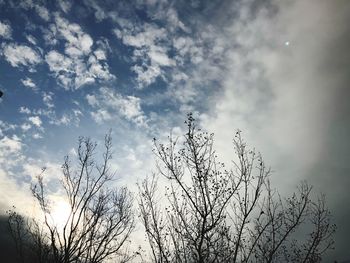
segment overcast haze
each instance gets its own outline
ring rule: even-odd
[[[0,209],[4,212],[14,204],[22,213],[35,214],[37,208],[30,197],[29,184],[43,167],[48,167],[45,180],[49,183],[53,198],[59,198],[61,193],[56,191],[63,156],[67,154],[74,156],[77,137],[82,134],[100,142],[111,127],[115,152],[113,164],[120,178],[118,184],[125,184],[134,190],[136,181],[150,174],[153,168],[152,137],[165,138],[172,129],[175,136],[183,133],[186,114],[192,112],[202,127],[215,134],[215,144],[222,160],[229,162],[233,153],[231,141],[236,129],[242,130],[244,139],[263,154],[266,163],[273,168],[272,182],[283,194],[288,194],[302,180],[308,180],[317,192],[324,192],[338,228],[335,239],[337,250],[330,252],[330,259],[340,261],[349,260],[350,212],[349,204],[350,196],[350,139],[350,102],[350,2],[346,0],[196,1],[145,0],[125,1],[100,1],[94,0],[74,1],[11,1],[1,0],[0,6],[0,90],[4,93],[0,101]]]

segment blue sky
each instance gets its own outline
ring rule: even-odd
[[[54,137],[66,141],[66,131],[73,132],[73,138],[80,134],[79,129],[83,130],[98,125],[102,130],[121,122],[125,125],[145,128],[153,133],[161,118],[169,113],[180,116],[197,108],[204,112],[208,107],[206,100],[220,91],[218,76],[194,76],[195,70],[204,59],[218,60],[213,65],[219,70],[224,50],[211,31],[216,31],[210,23],[204,23],[206,15],[214,14],[215,8],[209,8],[214,4],[177,2],[177,4],[164,2],[155,3],[129,2],[105,2],[102,6],[90,0],[73,7],[69,2],[53,2],[49,4],[22,0],[19,4],[4,1],[2,5],[2,32],[1,87],[5,94],[1,107],[3,125],[15,125],[12,130],[4,127],[9,137],[13,133],[24,139],[26,144],[38,146],[55,146]],[[188,25],[181,21],[187,21]]]
[[[343,218],[349,218],[350,211],[339,205],[350,198],[347,187],[350,183],[348,157],[349,108],[348,104],[349,64],[348,14],[350,7],[346,0],[328,1],[324,0],[264,1],[242,0],[238,1],[175,1],[165,0],[99,1],[95,0],[69,1],[1,0],[0,5],[0,90],[4,92],[0,102],[0,207],[4,210],[13,205],[28,209],[29,184],[43,166],[48,167],[47,181],[54,185],[58,177],[60,164],[67,153],[73,155],[78,135],[89,136],[100,142],[107,130],[112,129],[115,151],[113,165],[118,171],[120,182],[133,188],[136,181],[150,173],[153,167],[151,148],[152,137],[165,138],[172,129],[177,136],[184,132],[183,122],[188,112],[193,112],[201,126],[216,134],[216,146],[223,160],[229,162],[232,155],[231,139],[236,129],[241,129],[248,142],[262,152],[266,160],[274,169],[273,180],[282,193],[288,193],[301,180],[306,179],[315,185],[315,189],[326,193],[339,229],[348,230],[337,233],[338,255],[345,256],[344,240],[350,231]]]

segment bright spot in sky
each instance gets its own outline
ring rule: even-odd
[[[71,209],[70,205],[65,201],[60,199],[56,200],[55,199],[51,212],[52,219],[55,225],[60,228],[61,227],[63,228],[69,216]]]
[[[290,44],[289,40],[288,42],[287,40],[285,43],[286,46],[289,46]]]

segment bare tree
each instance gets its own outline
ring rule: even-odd
[[[32,186],[32,193],[39,203],[44,216],[44,231],[41,231],[38,224],[30,229],[36,231],[29,231],[35,239],[39,250],[43,248],[48,249],[45,253],[46,258],[43,262],[66,263],[72,262],[91,263],[105,262],[112,258],[121,262],[128,262],[133,256],[126,248],[131,233],[134,228],[134,216],[132,206],[133,200],[129,191],[125,188],[118,189],[110,187],[115,175],[110,169],[109,163],[112,157],[111,146],[111,135],[107,134],[104,141],[105,150],[103,154],[101,164],[97,163],[95,155],[96,145],[88,138],[80,137],[77,152],[77,165],[73,166],[69,157],[67,155],[62,166],[63,175],[61,184],[66,194],[66,199],[69,204],[70,212],[63,226],[57,226],[51,212],[47,188],[43,181],[43,174],[37,175],[37,183]],[[14,213],[11,219],[13,232],[16,236],[14,240],[20,241],[20,231],[16,231],[17,221],[22,219]]]
[[[26,227],[26,223],[24,218],[13,210],[7,211],[8,215],[9,215],[8,222],[9,229],[16,248],[18,259],[21,263],[24,263],[24,260],[25,256],[24,256],[26,248],[25,243],[28,237],[27,238],[27,233],[30,233],[25,229],[24,228]]]
[[[7,211],[8,215],[8,223],[9,231],[15,244],[15,246],[17,253],[17,258],[19,262],[24,263],[45,263],[50,261],[50,249],[48,245],[48,237],[43,228],[38,223],[38,222],[30,218],[26,218],[15,211],[15,207],[11,210]]]
[[[301,183],[297,191],[289,198],[282,199],[276,190],[271,188],[269,179],[270,171],[266,166],[260,154],[248,149],[239,131],[235,135],[233,142],[236,158],[231,169],[226,168],[224,164],[219,162],[213,148],[213,135],[197,129],[191,113],[187,121],[187,132],[182,143],[170,136],[167,146],[154,140],[154,151],[158,161],[158,173],[167,180],[165,198],[160,201],[157,186],[157,175],[143,181],[139,186],[139,204],[141,217],[151,249],[152,262],[255,262],[320,262],[322,255],[333,246],[332,236],[336,227],[330,223],[330,214],[325,205],[324,196],[313,201],[311,197],[311,187],[305,182]],[[299,237],[308,230],[309,234]]]

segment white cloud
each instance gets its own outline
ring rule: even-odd
[[[51,180],[57,179],[57,175],[61,173],[59,165],[51,162],[42,161],[44,160],[27,158],[22,155],[16,162],[17,168],[21,169],[21,178],[13,171],[11,167],[1,165],[0,172],[0,209],[12,209],[12,205],[16,206],[16,211],[29,216],[38,217],[42,215],[38,206],[30,191],[30,183],[23,179],[25,178],[32,182],[36,181],[36,176],[42,173],[42,167],[46,167],[46,171],[44,174],[44,182],[45,184]],[[13,154],[11,157],[15,157]],[[1,164],[1,157],[0,162]]]
[[[37,217],[41,214],[40,209],[34,199],[30,191],[30,183],[35,181],[36,176],[42,173],[42,167],[46,167],[46,171],[44,175],[44,184],[52,180],[57,180],[57,175],[61,174],[60,165],[50,162],[46,162],[42,160],[38,159],[27,158],[21,154],[20,150],[17,151],[17,155],[13,154],[7,154],[6,158],[1,158],[1,153],[3,149],[0,142],[0,183],[0,208],[4,211],[8,209],[13,209],[13,204],[16,208],[16,212],[30,216]],[[10,167],[8,164],[10,158],[14,158],[16,160]],[[14,166],[21,170],[20,175],[13,170]],[[29,179],[30,182],[28,182],[23,178]]]
[[[141,102],[139,98],[132,96],[123,96],[108,88],[100,88],[98,93],[94,95],[87,94],[86,98],[88,101],[88,103],[97,110],[91,113],[92,116],[96,122],[100,122],[104,121],[111,120],[113,115],[118,115],[141,126],[146,126],[146,117],[143,112],[141,108]]]
[[[12,30],[10,26],[10,25],[7,24],[0,21],[0,36],[7,39],[10,39],[12,34]]]
[[[68,13],[70,10],[72,6],[72,2],[65,0],[59,0],[58,3],[59,7],[61,8],[63,12]]]
[[[79,156],[78,155],[78,154],[75,148],[71,148],[69,152],[69,155],[75,157]]]
[[[56,14],[55,19],[56,27],[59,34],[67,41],[65,47],[65,53],[72,57],[80,57],[84,55],[88,55],[90,53],[93,42],[92,38],[88,34],[84,33],[79,25],[74,23],[69,23],[69,21],[63,18]]]
[[[88,70],[89,75],[95,79],[95,78],[103,80],[111,80],[115,78],[109,71],[109,68],[107,64],[106,63],[102,64],[102,63],[98,61],[97,57],[91,55],[88,62],[89,69]],[[100,55],[102,54],[97,54]]]
[[[127,96],[125,97],[119,97],[117,101],[116,99],[116,102],[119,103],[120,112],[128,119],[138,120],[140,116],[142,118],[143,111],[142,113],[140,103],[140,98],[139,98],[132,96]]]
[[[0,140],[0,165],[1,169],[8,170],[9,170],[16,167],[18,163],[20,163],[23,159],[22,149],[24,145],[21,140],[20,138],[15,135],[11,137],[6,136],[1,139]]]
[[[203,60],[203,56],[204,51],[202,47],[203,43],[201,43],[201,40],[194,39],[189,37],[179,36],[173,40],[173,45],[176,50],[177,50],[177,54],[176,58],[179,63],[183,64],[188,60],[195,64],[197,64]]]
[[[35,139],[40,139],[44,137],[42,135],[38,133],[34,133],[32,137]]]
[[[231,141],[234,130],[238,128],[244,131],[244,136],[250,144],[256,146],[264,155],[267,161],[275,169],[286,176],[277,177],[273,178],[287,187],[306,177],[308,172],[313,168],[323,150],[324,142],[331,118],[329,114],[333,110],[335,90],[339,89],[335,75],[329,72],[332,63],[337,63],[335,57],[330,60],[324,50],[330,50],[329,46],[340,33],[342,23],[336,24],[337,18],[329,13],[336,8],[328,1],[294,1],[286,3],[276,1],[278,12],[272,14],[271,10],[263,7],[251,14],[251,7],[248,2],[239,6],[240,14],[226,26],[224,31],[231,33],[220,36],[220,41],[226,46],[231,45],[225,56],[226,69],[221,73],[223,91],[210,109],[210,116],[202,115],[202,119],[205,127],[216,134],[216,145],[222,156],[230,156],[231,149],[227,146],[227,142]],[[289,46],[284,45],[286,40],[290,42]],[[313,15],[310,15],[310,10],[314,10]]]
[[[58,34],[56,26],[54,24],[50,24],[48,27],[43,29],[43,37],[45,41],[46,44],[49,45],[53,46],[57,44],[58,42]]]
[[[154,100],[147,98],[149,103],[160,104],[159,97],[162,101],[169,100],[173,103],[180,103],[179,109],[183,110],[195,107],[196,102],[206,106],[205,101],[220,88],[217,84],[221,82],[223,73],[227,66],[226,61],[226,51],[233,46],[228,42],[222,40],[227,33],[200,15],[196,18],[199,22],[189,28],[181,21],[174,7],[166,1],[162,2],[145,11],[150,17],[161,20],[163,22],[161,26],[151,23],[139,23],[132,20],[121,18],[115,20],[119,25],[112,31],[122,43],[133,49],[132,64],[131,69],[136,75],[137,88],[144,88],[154,83],[159,79],[167,83],[167,91],[158,93]]]
[[[54,93],[52,92],[43,92],[42,94],[42,98],[45,105],[49,108],[53,108],[54,106],[52,95],[53,97]]]
[[[0,128],[4,131],[13,130],[17,128],[17,125],[5,122],[1,120],[0,121]]]
[[[96,12],[94,12],[96,20],[99,22],[108,17],[108,12],[104,11],[104,9],[98,5],[98,1],[92,0],[85,0],[84,2],[91,8]]]
[[[126,28],[121,31],[119,29],[115,29],[114,32],[116,36],[122,40],[125,45],[131,46],[139,48],[144,47],[148,47],[153,45],[158,41],[165,38],[166,34],[166,30],[162,28],[160,28],[154,25],[146,24],[141,28],[137,29],[142,31],[140,32],[136,32],[130,31]]]
[[[137,74],[137,78],[136,78],[141,88],[142,87],[147,86],[155,82],[156,78],[161,75],[161,71],[160,67],[156,65],[152,66],[145,67],[137,65],[134,65],[131,69]]]
[[[24,157],[22,153],[22,148],[23,150],[24,145],[20,138],[15,135],[11,136],[13,137],[6,136],[1,139],[0,140],[0,171],[7,172],[5,171],[10,172],[11,171],[19,165],[23,161]],[[13,176],[17,176],[15,174],[11,173]],[[0,184],[0,190],[2,190],[1,187],[2,184]],[[0,191],[0,195],[1,193],[3,191]]]
[[[145,24],[141,26],[135,26],[131,28],[125,27],[121,29],[115,29],[114,33],[124,44],[135,48],[133,55],[133,60],[137,63],[132,66],[132,70],[137,74],[137,79],[140,89],[151,84],[159,77],[164,76],[163,67],[176,66],[176,61],[170,58],[168,54],[169,45],[163,43],[167,41],[167,33],[166,29],[157,27],[159,26],[149,24]]]
[[[57,163],[50,161],[40,159],[27,158],[27,160],[25,164],[23,164],[23,171],[25,175],[29,176],[33,179],[31,180],[36,180],[36,176],[42,173],[44,167],[45,171],[43,175],[44,183],[46,183],[52,180],[58,179],[58,178],[61,174],[62,170],[61,169],[61,165]]]
[[[62,114],[60,117],[55,114],[51,114],[49,117],[49,123],[55,125],[59,126],[61,125],[65,125],[65,126],[73,124],[76,126],[78,126],[80,121],[80,117],[84,115],[83,114],[80,110],[76,109],[72,109]]]
[[[2,158],[6,156],[6,153],[12,154],[13,153],[17,153],[21,151],[22,147],[22,143],[20,139],[15,135],[11,138],[10,138],[6,136],[0,140],[0,158]]]
[[[62,124],[66,125],[70,123],[71,120],[70,119],[68,116],[69,115],[64,114],[61,118],[59,122]]]
[[[78,109],[73,109],[73,113],[75,117],[79,117],[85,115]]]
[[[28,162],[24,164],[23,167],[24,174],[28,175],[34,179],[36,178],[34,177],[42,173],[43,169],[44,168],[35,163],[32,162]]]
[[[48,21],[49,21],[50,17],[50,15],[48,9],[43,6],[35,5],[34,7],[37,13],[43,20]]]
[[[34,1],[30,0],[25,0],[27,1],[20,1],[18,4],[18,6],[27,10],[32,9],[36,10],[35,11],[38,15],[40,17],[44,20],[47,21],[50,19],[50,15],[48,9],[45,7],[41,5],[40,5]]]
[[[152,49],[148,54],[152,62],[153,63],[162,66],[174,66],[176,65],[175,61],[169,58],[164,49],[156,48],[158,49]]]
[[[86,97],[87,100],[90,105],[94,107],[99,105],[98,101],[95,95],[93,95],[87,94]]]
[[[52,51],[50,51],[45,57],[46,62],[48,63],[50,70],[57,73],[58,75],[61,71],[66,72],[72,72],[73,66],[73,61],[69,57],[65,56],[54,50]]]
[[[107,64],[98,61],[94,55],[90,56],[86,64],[83,59],[75,59],[61,54],[57,51],[53,50],[48,53],[45,57],[45,59],[51,71],[54,72],[56,77],[58,81],[65,89],[74,88],[78,88],[87,84],[93,83],[97,81],[107,81],[115,79],[115,76],[109,72],[109,68]]]
[[[51,51],[45,56],[45,60],[48,65],[50,70],[55,73],[55,74],[59,81],[64,87],[68,89],[72,84],[73,78],[72,80],[72,75],[74,72],[74,67],[73,60],[66,56],[65,56],[54,50],[52,51]]]
[[[31,113],[31,110],[29,108],[21,106],[19,110],[20,113],[29,114]]]
[[[186,26],[185,25],[179,18],[177,13],[175,9],[171,8],[170,8],[167,13],[166,15],[168,19],[169,22],[173,28],[173,30],[177,30],[175,29],[179,28],[184,31],[184,32],[189,33],[191,32],[190,28]]]
[[[94,51],[94,54],[98,61],[99,60],[106,60],[107,56],[106,58],[106,53],[105,51],[101,49],[98,49]]]
[[[93,49],[94,42],[90,35],[86,34],[79,25],[75,23],[71,23],[67,20],[61,17],[56,12],[55,17],[55,24],[50,25],[50,29],[45,31],[45,39],[50,43],[54,45],[57,44],[57,39],[63,39],[65,44],[64,55],[55,50],[51,50],[45,57],[50,69],[54,73],[58,83],[66,89],[77,89],[85,85],[91,84],[99,81],[106,82],[116,79],[115,75],[111,74],[107,62],[107,53],[110,49],[107,40],[103,38],[95,42],[96,50]]]
[[[24,131],[30,130],[29,129],[32,127],[29,123],[25,123],[21,125],[21,129]]]
[[[4,44],[2,45],[3,49],[3,56],[4,54],[6,60],[14,67],[18,67],[19,65],[28,66],[33,66],[41,62],[41,58],[39,54],[36,51],[29,47],[24,45],[19,45],[12,43],[8,44]]]
[[[33,80],[28,77],[25,79],[21,79],[22,84],[27,87],[33,90],[37,90],[37,86],[36,85],[33,81]]]
[[[42,123],[42,122],[39,116],[32,116],[27,119],[34,125],[38,127],[41,127]]]
[[[35,37],[31,35],[26,35],[26,38],[28,41],[29,42],[33,45],[37,45],[37,41]]]
[[[92,112],[91,113],[92,118],[98,123],[101,123],[105,121],[111,120],[112,118],[111,114],[106,110],[104,109],[97,109],[96,111]]]
[[[82,29],[78,24],[72,23],[56,14],[55,19],[56,24],[52,28],[54,29],[49,32],[55,32],[55,35],[59,36],[65,40],[65,54],[62,54],[55,50],[50,51],[45,57],[50,69],[55,75],[59,84],[63,86],[66,89],[77,88],[100,81],[110,81],[116,78],[109,70],[109,67],[106,60],[107,58],[108,42],[99,40],[95,44],[99,47],[95,50],[92,49],[93,45],[93,40],[88,34],[84,33]]]
[[[13,208],[13,204],[16,208],[16,211],[22,214],[29,215],[33,215],[34,205],[33,199],[31,194],[29,190],[30,188],[28,184],[18,185],[14,176],[12,172],[7,170],[5,166],[1,166],[0,171],[0,182],[1,180],[0,189],[0,210],[5,211]]]

